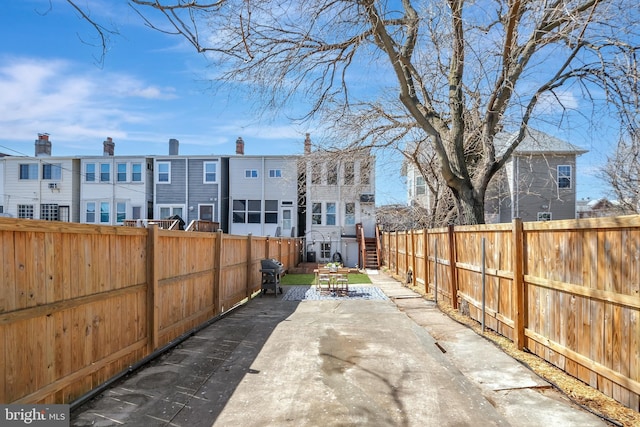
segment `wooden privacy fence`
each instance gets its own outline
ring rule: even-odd
[[[261,288],[260,259],[277,258],[288,268],[296,265],[301,252],[299,239],[224,235],[220,232],[210,233],[161,230],[156,225],[149,228],[116,227],[56,222],[0,218],[0,403],[69,403],[176,339],[256,294]]]
[[[511,224],[460,226],[430,230],[383,233],[383,262],[395,276],[404,281],[411,270],[411,279],[435,294],[439,302],[445,302],[510,339],[521,349],[525,348],[577,378],[636,411],[640,411],[640,216],[524,223],[517,219]],[[484,319],[482,314],[484,281]]]

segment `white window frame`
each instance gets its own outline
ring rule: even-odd
[[[128,170],[129,168],[127,163],[125,162],[118,162],[116,163],[116,167],[115,176],[116,182],[128,182]],[[120,167],[124,165],[124,179],[119,179],[121,178],[121,174]]]
[[[87,182],[96,182],[96,163],[85,163],[84,172],[84,181]],[[92,167],[93,171],[92,172],[88,172],[89,167]],[[91,178],[93,179],[88,179],[89,176],[93,177]]]
[[[326,202],[325,205],[325,224],[329,226],[333,226],[337,225],[337,203],[333,202]]]
[[[572,165],[557,165],[557,184],[559,189],[573,189],[572,176]],[[567,180],[569,185],[561,185],[561,180]],[[563,171],[560,170],[565,168],[569,169],[568,170],[568,175]]]
[[[109,163],[100,163],[99,166],[99,182],[104,183],[110,183],[111,181],[111,164]],[[107,169],[105,170],[107,171],[103,171],[103,168]]]
[[[203,183],[206,184],[210,184],[217,183],[217,169],[218,162],[210,161],[205,161],[203,164]],[[208,179],[208,175],[213,175],[213,179]],[[213,167],[213,171],[208,170],[208,167]]]
[[[322,213],[323,211],[323,207],[321,202],[314,202],[312,203],[311,224],[314,225],[322,225],[323,216]]]
[[[537,215],[537,221],[551,221],[552,219],[552,212],[548,211],[544,211],[546,212],[538,212]]]
[[[142,165],[144,165],[140,162],[133,162],[131,165],[131,182],[142,182],[143,180],[143,169]],[[139,167],[139,171],[136,171],[136,167]]]
[[[345,216],[344,221],[345,225],[355,225],[356,223],[356,203],[354,202],[346,202],[345,205]],[[351,212],[349,212],[349,207],[352,206],[353,208]]]
[[[270,169],[269,172],[269,178],[282,178],[282,169]]]
[[[255,179],[259,178],[258,170],[256,169],[246,169],[245,172],[245,178],[248,179]]]
[[[21,163],[18,168],[19,176],[19,180],[38,180],[39,172],[38,163]],[[23,176],[22,173],[23,166],[26,166],[26,176]]]
[[[85,208],[84,212],[85,222],[88,223],[96,223],[96,202],[94,201],[87,201],[89,202],[85,202]],[[93,219],[89,221],[89,214],[93,214]],[[92,206],[92,210],[89,209],[90,206]]]
[[[171,162],[165,161],[158,161],[156,165],[156,182],[160,184],[171,184]],[[166,180],[161,180],[160,177],[166,175]],[[166,167],[167,171],[162,171],[163,167]]]
[[[62,178],[62,167],[61,163],[44,163],[42,169],[42,180],[49,180],[60,181]],[[45,177],[45,172],[48,168],[49,177]]]

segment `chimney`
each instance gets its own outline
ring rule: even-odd
[[[236,155],[244,155],[244,142],[242,138],[243,137],[238,137],[238,138],[236,141]]]
[[[304,143],[304,154],[310,154],[311,152],[311,143],[310,134],[308,133],[306,133],[306,137]]]
[[[179,153],[179,141],[176,139],[170,139],[169,142],[169,155],[178,155]]]
[[[114,151],[115,145],[111,137],[107,137],[105,141],[103,143],[103,156],[114,156]]]
[[[49,134],[45,133],[39,133],[38,138],[35,142],[35,157],[42,156],[51,156],[51,143],[49,140]]]

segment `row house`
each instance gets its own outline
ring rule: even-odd
[[[0,201],[0,210],[3,214],[24,218],[60,221],[80,222],[79,208],[80,188],[79,182],[80,174],[80,162],[78,158],[70,157],[51,157],[51,144],[48,134],[39,134],[36,142],[35,157],[21,156],[3,156],[0,160],[0,190],[2,194]]]
[[[284,236],[297,237],[299,232],[298,223],[298,156],[244,156],[244,141],[240,138],[236,143],[236,152],[237,156],[229,158],[229,234],[245,235],[250,234],[257,235]]]
[[[105,225],[122,225],[125,219],[142,219],[149,218],[153,211],[153,159],[148,157],[130,156],[114,156],[114,144],[112,138],[108,138],[103,143],[103,156],[88,156],[80,158],[81,169],[80,180],[80,222]]]
[[[3,195],[0,205],[0,213],[21,218],[67,221],[103,225],[122,225],[127,220],[139,220],[142,226],[147,220],[179,217],[187,224],[196,220],[218,222],[222,230],[230,234],[247,235],[301,237],[306,239],[305,257],[312,262],[322,262],[338,258],[351,267],[361,263],[358,238],[358,230],[368,236],[373,236],[375,228],[375,190],[374,157],[367,152],[347,153],[312,152],[309,134],[306,139],[304,155],[245,155],[243,138],[236,140],[236,155],[179,155],[179,141],[170,139],[168,155],[138,156],[115,156],[115,143],[110,137],[103,141],[103,155],[72,157],[52,157],[49,135],[39,134],[34,157],[10,156],[0,157],[0,190]]]
[[[228,232],[226,225],[226,215],[222,215],[221,203],[227,198],[225,189],[227,185],[226,174],[226,165],[228,161],[220,156],[180,156],[179,151],[179,142],[172,138],[169,142],[169,156],[154,156],[154,211],[150,218],[163,219],[178,216],[188,224],[194,220],[203,220],[217,222],[221,224],[223,231]]]
[[[375,158],[368,150],[343,152],[311,151],[311,142],[308,134],[305,143],[305,154],[300,163],[300,186],[299,191],[304,209],[300,216],[301,227],[305,230],[304,235],[306,242],[306,258],[308,262],[335,260],[341,261],[347,266],[365,266],[365,261],[362,256],[362,243],[358,235],[359,229],[366,237],[373,238],[375,234]],[[372,261],[377,265],[377,259]]]

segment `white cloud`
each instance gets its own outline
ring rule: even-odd
[[[129,75],[98,71],[94,68],[83,70],[73,63],[61,60],[46,60],[14,57],[4,59],[0,68],[0,140],[19,141],[33,141],[39,132],[51,132],[54,140],[71,142],[71,147],[89,139],[102,141],[106,136],[126,138],[128,125],[150,123],[154,120],[166,120],[167,113],[163,113],[160,108],[144,108],[144,102],[177,98],[175,88],[154,86]]]

